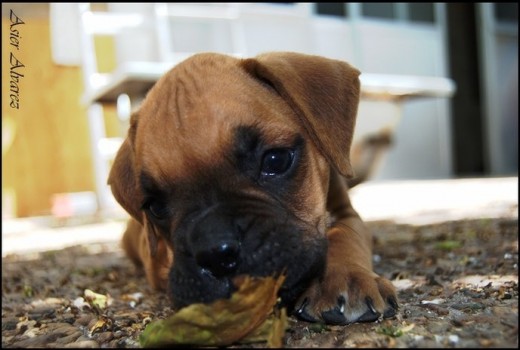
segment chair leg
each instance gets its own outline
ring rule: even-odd
[[[378,133],[368,136],[361,141],[357,146],[353,147],[351,154],[351,161],[354,171],[354,177],[347,181],[349,188],[351,188],[369,179],[374,173],[377,168],[382,157],[390,148],[392,144],[392,136],[390,131],[382,131]]]

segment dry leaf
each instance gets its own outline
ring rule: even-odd
[[[108,295],[104,295],[96,293],[89,289],[85,289],[84,294],[86,302],[87,301],[92,305],[96,306],[100,309],[104,309],[111,304],[112,301],[110,296]]]
[[[275,309],[273,313],[256,329],[240,340],[241,344],[267,341],[269,348],[282,348],[282,342],[285,332],[288,327],[288,323],[287,319],[286,310],[284,309]]]
[[[273,309],[277,302],[277,293],[283,282],[283,275],[277,279],[271,277],[257,278],[246,276],[235,280],[238,290],[228,299],[222,299],[209,304],[194,304],[180,310],[168,319],[150,323],[139,338],[141,346],[148,347],[171,345],[225,346],[242,341],[246,342],[257,341],[266,341],[269,337],[283,337],[283,331],[280,336],[280,328],[285,332],[286,322],[284,313],[277,320],[274,316],[269,321],[268,317],[273,314]],[[266,320],[272,324],[264,326],[269,332],[262,331],[267,335],[260,339],[260,332],[251,333],[262,325]],[[271,343],[281,344],[281,339]],[[246,337],[252,333],[252,340]]]
[[[92,336],[94,333],[106,331],[108,329],[112,327],[112,320],[106,317],[102,316],[92,325],[92,326],[89,330],[89,336]]]

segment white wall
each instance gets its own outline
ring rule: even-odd
[[[422,100],[411,100],[403,104],[402,118],[396,129],[393,147],[373,180],[416,178],[444,178],[452,176],[449,100],[429,98]],[[361,71],[369,73],[379,73],[446,77],[447,73],[442,29],[437,26],[364,20],[356,24],[358,56]],[[358,118],[366,117],[360,114]]]
[[[190,22],[181,19],[175,27],[171,27],[168,33],[174,35],[167,42],[173,49],[183,51],[215,51],[226,52],[239,50],[245,56],[251,56],[261,52],[278,50],[306,52],[349,61],[365,73],[383,73],[428,76],[447,76],[444,42],[444,29],[442,21],[434,25],[411,24],[402,22],[369,20],[358,17],[343,19],[313,15],[311,3],[299,3],[295,7],[263,3],[216,3],[203,5],[209,17]],[[444,99],[426,99],[407,102],[402,106],[402,118],[396,127],[395,143],[374,179],[441,178],[452,176],[448,101]],[[160,50],[166,46],[157,40],[157,23],[154,19],[154,5],[149,3],[131,4],[120,4],[110,3],[110,10],[122,12],[134,12],[142,14],[145,18],[144,27],[120,34],[117,43],[118,61],[154,61],[160,58]],[[364,121],[374,115],[380,118],[390,112],[384,104],[379,106],[362,101],[358,120]],[[235,20],[210,19],[213,5],[214,11],[231,8],[239,11],[240,15]],[[170,4],[177,14],[180,8],[178,4]]]

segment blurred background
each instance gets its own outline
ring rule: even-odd
[[[130,111],[137,106],[157,78],[181,60],[196,52],[211,51],[249,57],[265,51],[295,51],[345,60],[360,69],[363,93],[358,118],[354,152],[369,165],[365,185],[409,181],[473,179],[498,179],[497,184],[509,183],[503,191],[517,202],[518,150],[518,3],[512,3],[122,3],[2,3],[2,220],[4,224],[18,222],[13,219],[28,218],[61,226],[126,218],[125,214],[112,198],[106,179],[114,155],[126,131]],[[11,226],[10,232],[2,226],[3,234],[26,232],[30,226]],[[372,153],[363,148],[371,140],[382,146]],[[459,185],[463,195],[473,190]]]

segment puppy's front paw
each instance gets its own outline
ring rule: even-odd
[[[322,321],[329,324],[342,325],[357,322],[371,322],[383,318],[389,318],[395,316],[398,310],[398,303],[395,289],[390,281],[370,271],[358,266],[337,268],[329,266],[323,280],[315,283],[300,297],[295,309],[295,314],[300,318],[306,321],[313,322]]]

